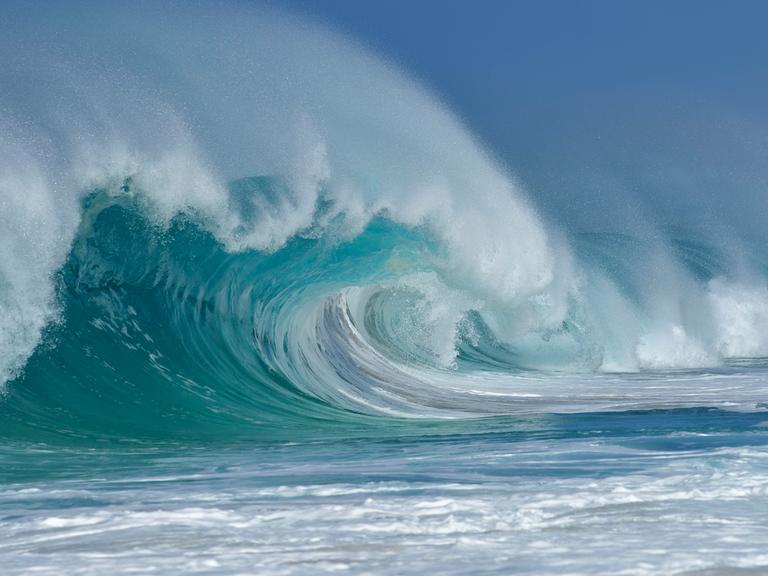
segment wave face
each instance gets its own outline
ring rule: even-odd
[[[494,415],[710,405],[755,408],[763,381],[749,372],[768,352],[768,292],[764,253],[733,238],[692,230],[674,235],[576,231],[540,214],[530,196],[438,100],[412,80],[353,43],[307,23],[245,5],[217,6],[194,5],[134,8],[127,4],[52,8],[43,30],[32,6],[11,3],[3,28],[0,80],[0,374],[4,435],[25,437],[284,437],[355,427],[392,433],[397,427]],[[722,384],[703,387],[702,376],[721,374]]]

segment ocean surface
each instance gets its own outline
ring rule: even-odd
[[[638,213],[634,226],[575,227],[537,206],[536,199],[429,90],[363,47],[315,24],[248,5],[79,3],[68,9],[11,2],[0,28],[0,508],[0,561],[2,574],[500,574],[725,575],[768,574],[768,255],[763,244],[729,226],[668,225]]]

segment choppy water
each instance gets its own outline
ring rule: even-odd
[[[24,445],[2,451],[4,489],[0,494],[2,553],[6,574],[76,574],[131,573],[282,574],[338,572],[417,575],[427,570],[451,574],[742,574],[761,574],[767,569],[768,457],[765,414],[688,409],[664,411],[543,416],[463,425],[460,430],[432,430],[429,436],[221,446],[186,445],[65,449]]]

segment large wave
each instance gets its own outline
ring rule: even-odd
[[[699,402],[688,385],[676,397],[668,385],[633,383],[641,397],[626,394],[632,378],[611,373],[721,366],[734,358],[768,356],[768,291],[759,253],[700,233],[675,238],[611,233],[576,233],[539,214],[529,194],[432,94],[358,45],[307,22],[249,6],[90,4],[63,7],[11,3],[2,26],[0,80],[0,381],[5,385],[7,422],[78,434],[194,428],[299,427],[310,421],[364,421],[373,416],[447,417],[589,409]]]

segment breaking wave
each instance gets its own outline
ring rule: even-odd
[[[4,388],[2,432],[28,434],[30,429],[73,435],[212,434],[300,429],[342,422],[376,426],[392,418],[427,419],[733,402],[734,397],[695,392],[703,371],[730,370],[738,359],[768,357],[768,292],[761,252],[695,230],[681,235],[575,231],[542,214],[526,191],[437,99],[405,75],[352,42],[300,20],[237,4],[213,8],[203,4],[135,8],[127,3],[107,8],[83,3],[71,9],[49,7],[45,31],[29,5],[12,4],[3,25],[0,105],[0,380]]]

